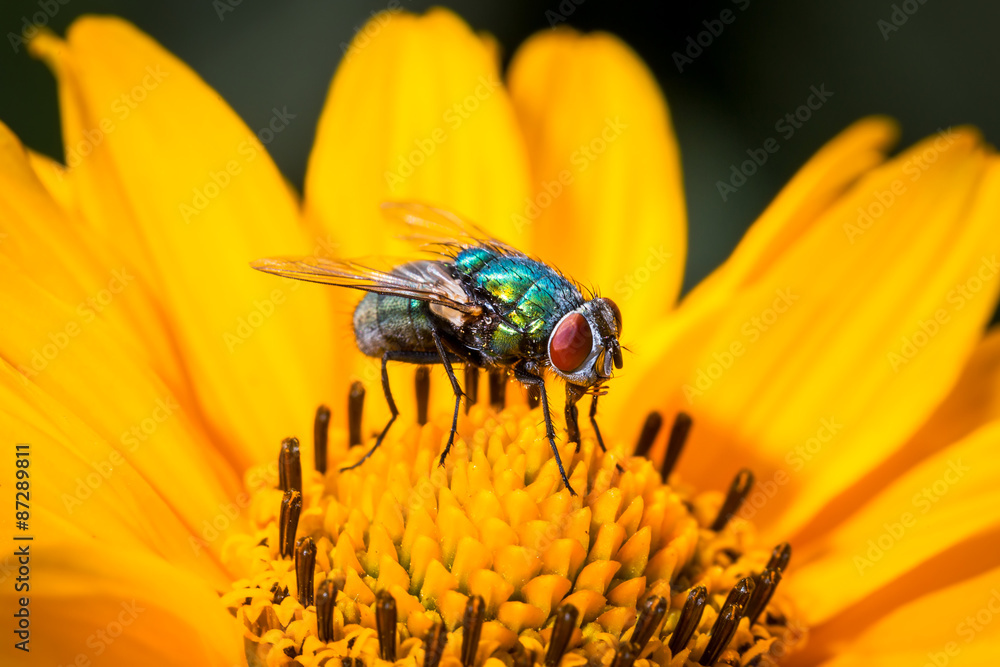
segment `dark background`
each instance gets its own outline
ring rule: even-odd
[[[474,27],[496,35],[508,59],[518,44],[535,31],[548,29],[553,16],[564,15],[566,24],[582,29],[614,31],[633,47],[653,69],[671,105],[683,155],[691,233],[686,289],[727,257],[747,226],[809,155],[851,122],[870,113],[885,113],[901,120],[904,146],[949,125],[969,123],[979,126],[989,142],[1000,140],[1000,3],[988,0],[844,0],[837,2],[803,2],[799,0],[721,0],[674,7],[661,2],[613,2],[606,0],[456,0],[434,3],[398,0],[404,9],[420,12],[435,3],[451,7]],[[61,154],[54,80],[45,67],[11,46],[8,33],[20,34],[24,18],[59,7],[48,23],[60,35],[74,18],[85,13],[113,13],[131,20],[200,73],[253,128],[268,122],[272,107],[285,107],[306,121],[293,123],[267,147],[285,174],[300,189],[316,122],[344,44],[373,12],[385,8],[389,0],[243,0],[220,18],[216,5],[237,0],[62,0],[1,0],[0,5],[0,117],[32,148],[54,156]],[[780,150],[724,203],[715,185],[769,137],[779,138]],[[805,102],[811,86],[823,86],[834,95],[788,140],[775,131],[775,122]],[[728,7],[736,18],[680,72],[673,58]],[[878,20],[890,21],[895,9],[908,19],[885,39]]]

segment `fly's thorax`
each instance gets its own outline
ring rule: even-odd
[[[555,323],[567,312],[581,306],[585,302],[578,288],[552,267],[524,255],[511,253],[495,247],[468,247],[455,257],[455,273],[473,302],[483,307],[483,317],[475,318],[458,332],[467,347],[481,350],[499,364],[508,365],[527,359],[535,359],[543,364],[547,358],[546,346]]]
[[[554,372],[568,382],[576,385],[589,387],[611,378],[614,368],[622,368],[622,357],[619,341],[622,325],[620,310],[614,302],[606,298],[596,298],[567,313],[556,324],[548,340],[548,361]]]

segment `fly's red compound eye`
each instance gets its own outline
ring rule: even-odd
[[[578,313],[571,313],[561,320],[554,331],[549,342],[549,354],[552,364],[559,370],[565,373],[571,373],[579,369],[591,352],[593,343],[593,336],[589,325],[584,317]]]
[[[605,298],[604,300],[611,310],[613,314],[618,332],[619,336],[621,335],[622,327],[622,315],[620,310],[616,303],[609,298]]]

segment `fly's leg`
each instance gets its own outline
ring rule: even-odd
[[[466,414],[468,414],[472,405],[476,404],[478,399],[479,377],[479,368],[471,364],[467,363],[464,370],[465,378],[465,389],[467,398],[465,410]]]
[[[566,385],[565,416],[568,441],[576,443],[576,452],[580,452],[581,442],[581,436],[578,423],[578,409],[576,404],[585,392],[575,385],[568,383]]]
[[[607,451],[598,425],[596,419],[598,398],[599,396],[596,392],[593,397],[589,413],[589,417],[598,443],[603,453],[607,453]],[[618,472],[622,472],[624,471],[621,465],[616,462],[615,466]]]
[[[463,394],[459,383],[454,373],[448,354],[445,349],[438,333],[432,330],[432,334],[434,342],[441,360],[452,386],[455,397],[455,402],[452,426],[446,446],[439,460],[439,466],[444,466],[445,460],[452,446],[457,430],[457,422],[461,401]]]
[[[342,472],[356,468],[369,458],[380,446],[388,431],[398,416],[398,411],[391,392],[387,370],[388,361],[400,361],[421,364],[433,363],[437,361],[437,353],[387,351],[382,355],[381,372],[381,380],[384,395],[392,416],[378,437],[374,445],[360,460],[353,464],[339,469]]]
[[[567,489],[573,496],[577,495],[570,484],[554,440],[555,436],[555,430],[550,413],[544,381],[543,377],[533,374],[515,367],[514,373],[515,379],[526,385],[538,387],[546,430],[546,435],[553,453],[562,479]]]

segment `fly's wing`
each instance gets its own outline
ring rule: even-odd
[[[457,281],[448,272],[442,262],[426,261],[416,261],[398,267],[391,272],[380,271],[349,260],[336,260],[319,257],[288,257],[284,258],[263,258],[251,262],[251,267],[264,272],[293,279],[356,289],[388,295],[416,299],[448,307],[463,313],[477,315],[481,313],[481,307],[469,301],[468,297]]]
[[[494,248],[508,255],[527,256],[522,252],[507,244],[490,236],[483,230],[448,211],[414,202],[385,202],[381,207],[386,217],[404,224],[407,231],[401,238],[419,243],[426,248],[454,248],[461,249],[472,246],[486,246]]]

